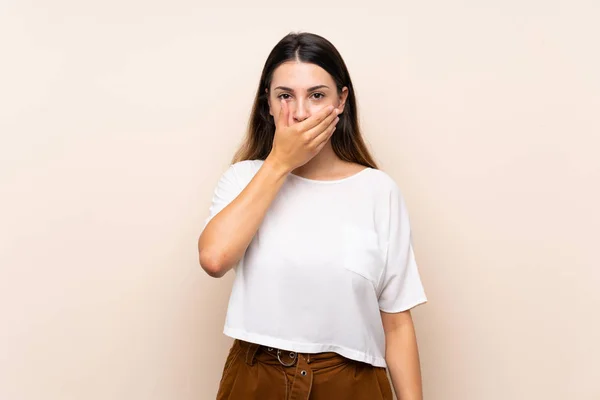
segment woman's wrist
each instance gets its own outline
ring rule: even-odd
[[[280,161],[271,153],[265,160],[263,164],[268,168],[274,173],[279,176],[286,176],[294,169],[283,163]]]

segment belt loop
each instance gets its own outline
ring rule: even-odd
[[[249,342],[247,342],[246,347],[246,353],[245,360],[248,365],[252,366],[253,364],[254,358],[260,346],[260,345],[255,343]]]

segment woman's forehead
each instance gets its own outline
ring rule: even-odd
[[[328,72],[316,64],[296,62],[286,62],[277,67],[273,74],[272,87],[284,86],[288,88],[300,90],[307,90],[312,87],[320,85],[327,85],[330,89],[333,81]]]

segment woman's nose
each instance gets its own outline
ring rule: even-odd
[[[294,114],[294,118],[296,122],[300,122],[304,120],[309,117],[309,111],[305,105],[301,103],[298,103],[295,109]]]

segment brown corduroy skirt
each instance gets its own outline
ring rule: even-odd
[[[385,368],[347,358],[335,352],[307,353],[298,353],[287,350],[272,348],[241,340],[235,339],[226,359],[217,395],[217,400],[380,400],[393,400],[392,390]]]

